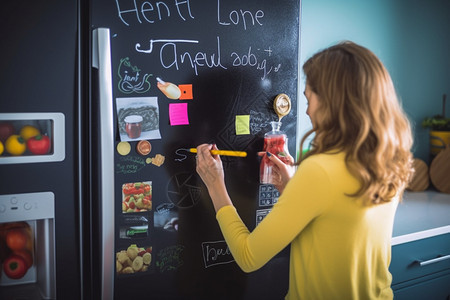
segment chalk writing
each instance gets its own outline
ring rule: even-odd
[[[262,130],[268,131],[267,130],[266,128],[270,125],[270,121],[274,121],[275,120],[270,114],[266,114],[263,112],[259,112],[252,110],[250,110],[250,124],[251,134],[255,135],[256,134]]]
[[[225,264],[230,263],[235,261],[225,241],[213,241],[211,242],[203,242],[202,245],[203,256],[205,267],[206,268],[217,265]]]
[[[199,68],[218,68],[227,69],[226,63],[222,63],[220,36],[217,36],[217,48],[212,53],[199,50],[187,50],[182,47],[191,44],[199,44],[199,40],[183,39],[150,39],[147,49],[139,43],[135,43],[135,50],[140,53],[152,54],[155,43],[161,44],[159,50],[160,65],[166,69],[171,69],[180,70],[182,65],[194,70],[195,75],[199,75]],[[130,23],[139,24],[145,23],[151,24],[172,18],[178,18],[183,21],[187,21],[195,19],[192,13],[190,0],[156,1],[116,0],[117,13],[119,18],[125,26],[130,26]],[[239,8],[235,8],[227,11],[221,7],[221,1],[217,0],[217,23],[221,26],[231,26],[242,29],[245,31],[251,27],[259,27],[263,26],[264,11],[260,9],[255,9],[251,10]],[[257,56],[251,46],[242,53],[234,51],[229,55],[233,67],[251,67],[262,72],[261,79],[264,81],[271,72],[277,72],[281,69],[281,64],[270,66],[265,58]],[[139,84],[130,84],[134,81],[141,83],[146,80],[135,76],[129,76],[128,80],[120,81],[127,86],[118,88],[125,91],[136,91],[142,88]],[[266,49],[262,50],[258,49],[270,57],[273,51],[270,46]]]
[[[181,256],[183,251],[185,247],[181,245],[174,245],[160,250],[157,255],[156,267],[158,268],[161,273],[168,271],[176,270],[184,264]]]
[[[153,74],[144,74],[142,77],[140,73],[141,70],[136,66],[132,66],[128,57],[121,59],[118,70],[118,75],[120,79],[118,85],[118,89],[125,94],[129,94],[133,92],[140,93],[144,93],[150,89],[151,85],[148,79]]]
[[[135,173],[142,169],[146,164],[144,158],[139,157],[135,156],[124,156],[122,157],[118,157],[119,161],[116,165],[116,173],[123,174],[128,174]]]
[[[168,39],[150,40],[148,49],[142,49],[141,43],[136,43],[135,48],[137,52],[151,54],[153,51],[153,43],[162,43],[159,53],[161,65],[166,69],[173,68],[180,71],[180,65],[184,64],[193,69],[197,76],[199,73],[199,67],[228,69],[222,63],[222,59],[220,41],[220,37],[217,35],[217,52],[209,54],[205,52],[200,51],[196,53],[184,52],[178,48],[183,44],[190,43],[196,44],[200,41],[192,40],[172,40]],[[261,80],[265,80],[268,74],[272,72],[278,72],[281,67],[281,63],[274,67],[272,66],[268,67],[266,59],[258,58],[250,46],[245,53],[238,54],[237,52],[232,52],[230,55],[233,67],[243,67],[247,66],[252,67],[262,71]],[[267,52],[269,57],[272,53],[271,49],[269,53],[265,50],[262,52]]]
[[[171,17],[171,9],[169,5],[162,1],[158,1],[153,4],[149,1],[143,1],[139,6],[136,0],[115,0],[119,18],[126,26],[130,26],[129,22],[134,19],[141,24],[144,22],[151,24],[167,19]],[[173,3],[177,10],[177,15],[181,20],[186,21],[186,18],[195,19],[192,15],[189,0],[174,0]],[[125,1],[126,5],[123,5]]]
[[[185,153],[189,152],[189,149],[183,148],[179,148],[181,149],[177,149],[175,152],[177,156],[174,160],[177,161],[181,162],[185,160],[187,157],[187,155]]]
[[[264,75],[260,78],[263,80],[267,77],[266,76],[273,71],[278,72],[280,65],[278,67],[274,68],[270,67],[268,70],[266,65],[267,63],[266,59],[259,61],[255,54],[252,52],[252,48],[250,47],[249,46],[248,53],[242,54],[241,56],[235,52],[231,52],[231,56],[233,59],[233,66],[237,67],[242,66],[247,66],[256,67],[257,70],[262,70]]]
[[[257,24],[261,26],[263,25],[260,19],[264,17],[264,13],[262,10],[258,10],[254,13],[250,11],[246,10],[239,9],[239,13],[237,10],[233,10],[229,13],[228,17],[230,22],[224,21],[221,20],[220,5],[220,0],[217,0],[217,20],[220,25],[226,26],[230,26],[231,24],[235,25],[239,25],[241,22],[245,31],[247,28],[247,24],[250,20],[250,24],[254,26]]]
[[[136,51],[144,53],[152,53],[153,49],[153,43],[158,42],[164,43],[163,44],[160,49],[160,62],[163,67],[167,69],[174,67],[176,70],[180,70],[180,64],[186,63],[194,70],[196,75],[198,75],[198,67],[202,67],[215,68],[219,67],[226,69],[228,69],[221,64],[220,42],[220,38],[217,36],[217,53],[210,54],[209,59],[207,53],[203,52],[197,52],[195,55],[188,52],[180,53],[178,49],[177,45],[183,43],[198,43],[198,41],[192,40],[150,40],[149,49],[143,50],[140,43],[137,43],[135,47]]]

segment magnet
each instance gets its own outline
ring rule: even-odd
[[[156,154],[156,156],[152,158],[152,159],[151,163],[156,166],[160,167],[164,162],[165,160],[165,156],[164,156],[160,154]]]
[[[148,155],[151,151],[152,147],[150,143],[146,140],[142,140],[137,143],[136,150],[139,154],[144,156]]]
[[[117,151],[120,155],[124,156],[129,154],[131,150],[131,146],[130,143],[126,142],[119,142],[117,146]]]
[[[275,111],[279,118],[279,121],[281,121],[282,117],[288,115],[291,109],[291,100],[289,96],[285,94],[281,94],[277,95],[274,101],[273,106]]]

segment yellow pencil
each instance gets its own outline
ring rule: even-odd
[[[224,150],[210,150],[210,153],[213,155],[231,156],[240,157],[246,157],[247,155],[247,153],[243,151]],[[189,152],[193,153],[197,153],[197,149],[195,148],[191,148],[190,147]]]

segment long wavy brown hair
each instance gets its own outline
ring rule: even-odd
[[[402,194],[413,173],[411,148],[413,141],[410,124],[399,102],[391,77],[379,59],[370,50],[349,41],[337,44],[314,55],[303,66],[306,82],[314,93],[318,94],[319,106],[315,115],[319,120],[312,130],[305,134],[301,142],[301,150],[307,137],[314,132],[315,134],[311,144],[311,150],[302,157],[300,161],[312,155],[332,151],[342,151],[346,153],[346,164],[348,169],[361,183],[359,190],[349,196],[360,198],[367,204],[376,204],[390,201],[397,194]]]

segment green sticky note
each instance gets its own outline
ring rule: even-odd
[[[235,123],[236,131],[236,135],[241,135],[250,134],[250,129],[249,125],[250,121],[250,115],[238,115],[237,114]]]

